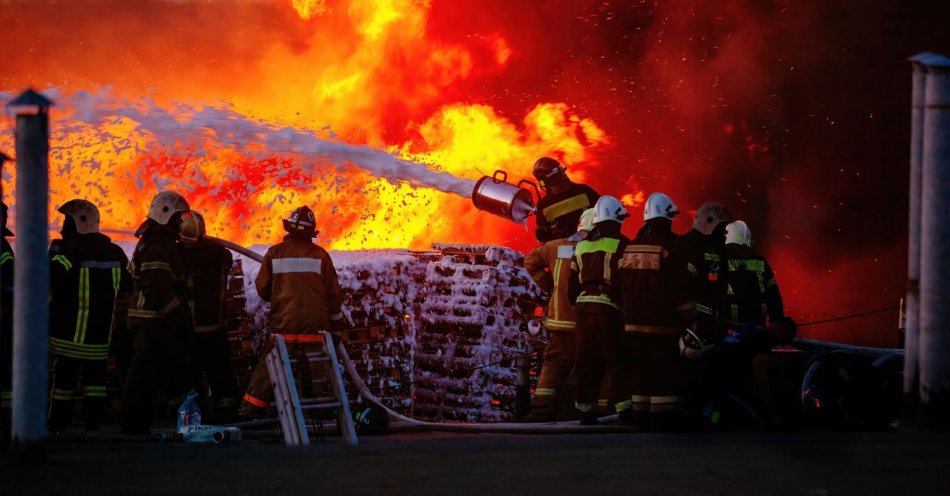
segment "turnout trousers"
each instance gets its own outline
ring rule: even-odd
[[[319,336],[315,333],[278,333],[284,336],[288,354],[291,359],[296,359],[297,365],[292,368],[298,383],[299,393],[304,397],[327,396],[331,390],[329,383],[325,381],[326,375],[324,364],[320,362],[309,363],[310,367],[301,367],[300,364],[307,363],[306,353],[322,349],[324,345],[322,341],[314,342],[314,338]],[[241,405],[241,415],[248,417],[260,418],[264,416],[269,405],[273,402],[275,397],[266,360],[267,356],[275,346],[272,335],[268,339],[268,343],[260,357],[249,381],[248,388]],[[314,380],[322,382],[323,386],[320,390],[314,391]],[[327,346],[334,346],[329,342]]]
[[[159,391],[163,390],[168,399],[170,408],[178,408],[192,388],[193,380],[186,332],[179,329],[167,319],[149,319],[141,318],[130,322],[129,330],[132,338],[133,355],[124,391],[120,417],[123,432],[127,434],[148,434],[153,415],[154,402]]]
[[[230,359],[230,349],[228,339],[227,330],[220,329],[212,331],[195,332],[192,341],[192,355],[193,371],[195,375],[195,386],[199,391],[203,390],[203,384],[202,375],[207,378],[213,402],[212,407],[216,415],[235,414],[239,406],[238,399],[238,388]]]
[[[599,398],[602,379],[607,382],[608,388],[607,400],[614,402],[617,413],[632,408],[630,398],[630,361],[625,344],[622,317],[619,310],[604,305],[605,309],[594,312],[578,312],[577,325],[575,329],[577,350],[575,369],[578,381],[576,407],[582,414],[593,411]]]
[[[85,429],[91,431],[99,430],[107,402],[106,392],[107,360],[87,360],[53,354],[54,362],[52,370],[52,388],[50,397],[49,430],[55,432],[63,431],[73,422],[74,396],[77,386],[77,380],[81,373],[83,398],[82,411]]]
[[[628,326],[638,328],[635,332],[626,331],[626,337],[632,358],[631,397],[633,404],[635,424],[643,429],[662,431],[677,430],[683,426],[688,403],[688,397],[692,381],[692,368],[690,363],[679,355],[679,341],[682,329],[677,327]]]
[[[574,331],[548,331],[548,342],[543,352],[543,362],[531,406],[531,415],[546,419],[554,419],[557,412],[560,397],[574,367],[576,351]]]

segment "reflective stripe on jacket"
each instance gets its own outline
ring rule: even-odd
[[[542,290],[548,292],[550,296],[545,315],[544,325],[546,329],[557,331],[569,331],[574,329],[576,321],[574,309],[568,294],[574,249],[574,243],[565,238],[547,242],[531,251],[526,257],[524,263],[525,268]]]
[[[323,330],[330,330],[331,320],[335,325],[343,320],[342,307],[343,293],[331,258],[324,249],[311,242],[309,238],[288,238],[282,243],[272,246],[266,253],[256,280],[257,291],[263,299],[270,302],[269,326],[272,331],[293,334],[312,333]]]

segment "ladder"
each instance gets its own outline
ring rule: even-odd
[[[332,338],[328,332],[324,331],[317,334],[297,335],[273,334],[274,346],[265,358],[274,392],[277,408],[286,446],[311,445],[307,424],[304,417],[304,410],[335,410],[337,423],[345,442],[352,446],[358,445],[357,435]],[[300,396],[292,367],[293,362],[297,364],[298,373],[304,378],[310,378],[312,383],[312,364],[321,364],[331,387],[330,396],[306,398]],[[301,347],[304,351],[295,354],[295,358],[291,359],[287,346],[288,342]],[[301,391],[312,389],[301,383]]]

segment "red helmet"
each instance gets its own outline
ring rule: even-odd
[[[308,235],[313,238],[317,234],[315,222],[315,216],[312,210],[306,206],[302,206],[292,211],[288,219],[282,221],[284,228],[288,233]]]

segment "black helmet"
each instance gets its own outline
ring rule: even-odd
[[[389,426],[389,418],[387,412],[382,408],[372,403],[366,403],[357,406],[354,417],[356,430],[359,435],[378,435],[385,434]]]
[[[532,174],[539,182],[542,188],[546,190],[552,185],[560,183],[569,180],[566,174],[566,168],[560,164],[557,160],[549,157],[542,157],[536,161],[533,167]]]
[[[309,235],[311,237],[315,237],[317,233],[315,226],[315,216],[312,210],[305,206],[293,210],[288,219],[283,220],[284,229],[291,234]]]

